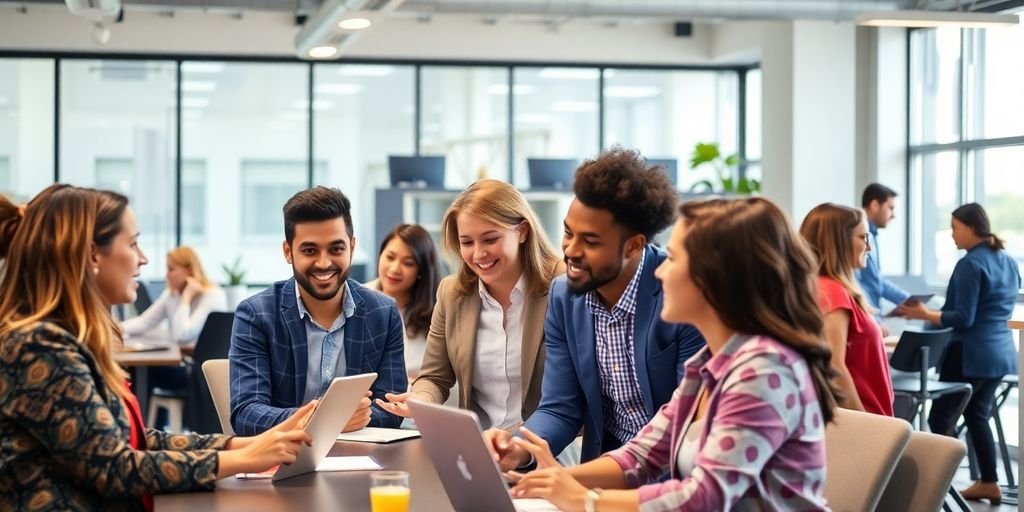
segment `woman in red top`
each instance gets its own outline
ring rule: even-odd
[[[880,328],[871,316],[868,306],[854,276],[854,270],[865,267],[870,249],[867,220],[862,210],[824,202],[809,212],[800,228],[800,232],[817,254],[820,263],[819,278],[819,303],[825,316],[825,336],[832,348],[832,367],[839,373],[834,383],[843,396],[840,407],[889,416],[893,416],[893,391]]]

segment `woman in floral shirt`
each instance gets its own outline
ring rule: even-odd
[[[152,510],[152,494],[212,489],[215,480],[241,472],[260,471],[294,460],[301,443],[311,442],[302,428],[314,405],[310,404],[273,430],[251,439],[218,435],[171,435],[144,428],[136,399],[129,388],[124,371],[113,361],[112,353],[121,342],[120,333],[109,312],[112,305],[134,301],[138,271],[147,261],[138,246],[136,221],[124,195],[57,184],[44,190],[25,206],[17,206],[0,196],[0,337],[0,510]]]
[[[684,204],[667,246],[668,258],[657,271],[665,293],[662,317],[667,321],[691,323],[703,333],[708,345],[686,363],[685,376],[668,404],[626,445],[586,464],[569,469],[557,467],[542,440],[527,431],[518,439],[535,457],[541,469],[525,475],[509,473],[517,483],[512,492],[515,497],[543,497],[565,511],[674,510],[827,510],[823,492],[825,476],[824,430],[836,404],[830,381],[829,349],[822,336],[823,319],[816,300],[817,263],[779,208],[762,198],[692,202]]]

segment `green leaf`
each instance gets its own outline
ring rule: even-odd
[[[746,178],[740,178],[737,184],[737,192],[741,194],[750,194],[752,191],[751,186],[751,182]]]
[[[695,168],[700,165],[706,163],[711,162],[717,159],[721,156],[717,143],[697,143],[691,156],[691,169]]]
[[[736,154],[732,154],[725,158],[725,165],[729,167],[733,167],[737,166],[740,162],[739,156]]]
[[[710,180],[705,179],[698,182],[692,185],[689,192],[699,193],[704,192],[714,192],[714,186]]]
[[[723,192],[731,193],[736,191],[734,182],[733,178],[729,177],[723,177],[721,181]]]

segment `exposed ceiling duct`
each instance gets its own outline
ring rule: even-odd
[[[437,14],[466,14],[584,18],[623,18],[696,19],[794,19],[851,20],[864,11],[881,11],[914,8],[920,0],[627,0],[408,0],[400,10],[406,12]]]
[[[324,59],[340,57],[341,51],[358,36],[359,31],[370,27],[373,22],[393,11],[403,4],[405,0],[325,0],[315,14],[311,15],[295,38],[295,52],[301,58],[309,58]],[[354,21],[359,21],[358,24],[348,25]]]

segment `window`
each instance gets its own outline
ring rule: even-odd
[[[181,63],[182,153],[183,168],[181,204],[191,212],[182,212],[182,243],[195,247],[214,281],[225,277],[219,270],[222,264],[232,262],[241,255],[247,283],[268,283],[290,276],[291,272],[281,253],[281,242],[284,238],[281,209],[291,194],[308,187],[308,108],[308,65],[299,63],[201,62],[185,61]],[[205,216],[200,233],[193,229],[200,224],[199,216]],[[313,109],[322,109],[322,105],[314,103]]]
[[[750,70],[746,73],[745,96],[746,103],[745,138],[744,159],[745,175],[750,178],[761,180],[763,175],[761,167],[762,147],[762,72],[759,68]]]
[[[527,171],[527,158],[540,157],[585,159],[595,156],[599,152],[598,103],[598,81],[600,71],[596,68],[572,68],[543,67],[539,68],[515,68],[513,89],[514,121],[513,145],[515,154],[513,172],[509,182],[523,189],[529,182]],[[516,88],[533,92],[529,94],[514,95]]]
[[[479,178],[486,177],[508,180],[508,115],[509,73],[508,68],[424,66],[421,73],[422,92],[420,153],[426,155],[446,155],[446,185],[452,188],[463,188]],[[516,84],[511,90],[516,100],[537,92],[536,86]]]
[[[353,258],[356,264],[376,262],[375,219],[375,191],[379,188],[389,188],[388,155],[412,155],[415,151],[414,125],[415,99],[415,68],[411,66],[356,64],[319,64],[314,64],[314,115],[313,150],[315,162],[313,184],[337,187],[352,201],[354,230],[357,242]]]
[[[953,27],[944,27],[938,29],[916,30],[911,33],[911,61],[910,136],[912,144],[947,143],[957,141],[960,133],[960,87],[961,67],[960,30]]]
[[[1020,53],[1024,45],[1024,25],[1016,25],[1001,29],[972,31],[973,55],[974,67],[977,71],[971,75],[968,92],[975,102],[971,106],[968,129],[974,139],[1024,136],[1024,95],[1020,92],[1024,83],[1024,56]],[[1017,159],[1018,166],[1024,163],[1024,159]]]
[[[1016,259],[1020,268],[1024,268],[1024,189],[1017,185],[1022,181],[1024,170],[1024,145],[984,149],[973,152],[969,161],[972,165],[975,184],[975,200],[984,206],[996,234],[1006,242],[1007,253]]]
[[[165,254],[175,245],[175,118],[176,64],[170,61],[66,59],[61,61],[60,181],[76,185],[113,190],[129,196],[140,230],[140,245],[151,262],[140,271],[146,279],[163,279]]]
[[[53,182],[54,170],[54,61],[46,59],[14,59],[0,58],[0,194],[4,194],[19,202],[24,202]]]

